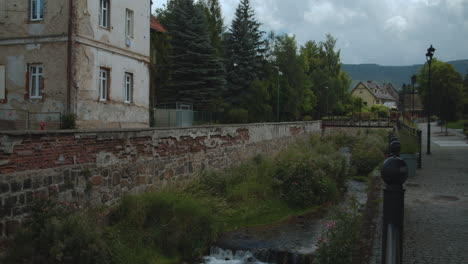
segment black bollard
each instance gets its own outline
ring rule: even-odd
[[[392,151],[392,157],[387,158],[384,162],[381,172],[381,176],[386,185],[384,191],[383,214],[382,250],[381,264],[402,264],[403,230],[404,208],[404,194],[403,183],[408,179],[408,167],[404,160],[398,157],[400,149],[400,143],[396,141],[391,143]]]

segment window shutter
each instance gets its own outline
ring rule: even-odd
[[[0,100],[4,100],[5,98],[5,94],[6,76],[5,67],[4,65],[0,65]]]

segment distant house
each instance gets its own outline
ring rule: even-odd
[[[359,82],[351,92],[352,96],[356,97],[361,98],[366,106],[370,107],[374,105],[395,105],[398,101],[398,94],[395,89],[390,83],[382,85],[382,86],[372,81],[367,81],[365,82]]]

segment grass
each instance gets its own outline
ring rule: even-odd
[[[461,120],[454,122],[450,122],[447,124],[447,128],[454,129],[462,129],[464,128],[464,124],[465,120]],[[467,121],[468,123],[468,120]]]
[[[413,135],[409,132],[403,129],[402,129],[398,131],[398,139],[401,145],[401,153],[405,153],[410,154],[417,153],[419,150],[419,144],[416,136]]]

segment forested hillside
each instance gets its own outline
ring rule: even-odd
[[[360,64],[356,65],[352,64],[342,64],[342,70],[348,73],[353,81],[351,87],[353,87],[358,81],[365,80],[372,80],[380,82],[391,82],[396,89],[400,89],[404,83],[409,84],[411,76],[418,73],[418,69],[422,67],[422,64],[418,65],[406,66],[384,66],[376,64]],[[468,59],[466,60],[461,60],[453,61],[447,62],[453,65],[458,72],[464,76],[468,71]]]

